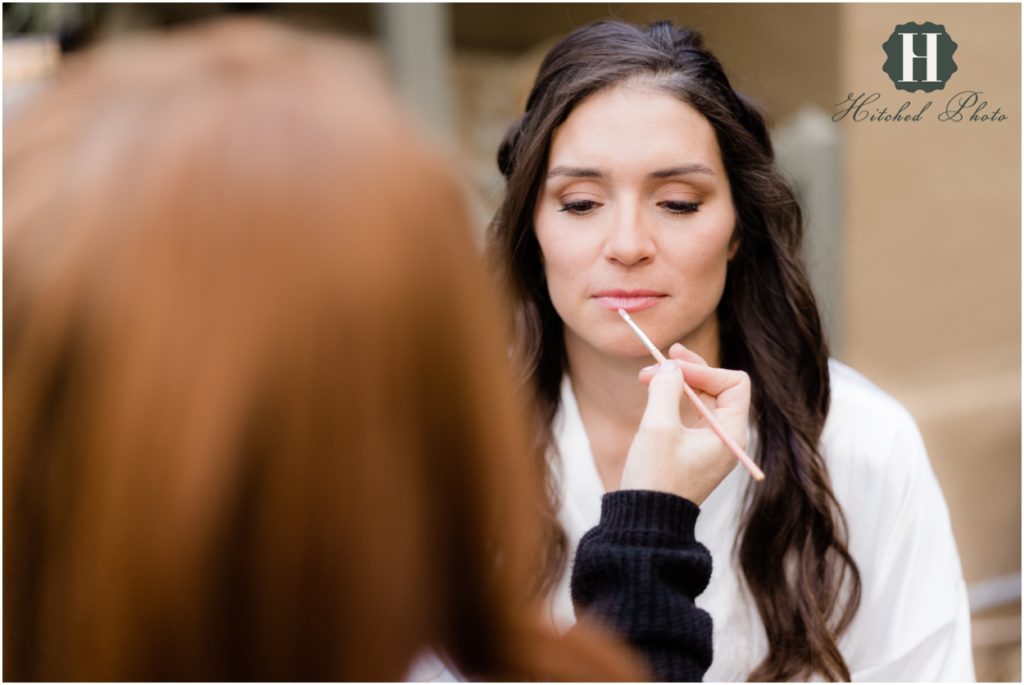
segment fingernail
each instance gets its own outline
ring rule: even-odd
[[[652,364],[654,365],[650,365],[643,368],[642,371],[647,372],[656,372],[660,365],[656,364]]]
[[[670,350],[678,347],[681,351],[686,351],[687,349],[685,346],[678,342],[676,342],[671,346]]]
[[[669,372],[675,371],[679,368],[675,361],[670,360],[663,362],[660,366],[661,371]]]

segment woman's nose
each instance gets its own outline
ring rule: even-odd
[[[616,217],[614,225],[609,228],[609,233],[605,243],[604,255],[609,260],[627,266],[631,266],[649,261],[653,258],[655,251],[655,245],[650,228],[639,210],[634,207],[623,207]]]

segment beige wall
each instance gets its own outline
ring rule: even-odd
[[[577,27],[593,21],[615,17],[628,21],[643,23],[669,19],[700,30],[725,67],[735,86],[752,95],[765,105],[771,117],[782,120],[801,104],[810,101],[828,108],[832,103],[832,90],[838,74],[838,53],[836,49],[840,6],[835,4],[780,5],[756,3],[719,4],[627,3],[612,6],[604,3],[549,3],[528,5],[528,10],[521,4],[471,4],[452,5],[453,37],[459,49],[475,52],[501,52],[515,55],[551,42]]]
[[[961,545],[972,550],[964,558],[968,579],[1020,569],[1020,217],[1020,7],[1015,5],[862,5],[842,7],[842,89],[880,93],[891,111],[909,98],[915,111],[929,98],[935,102],[922,123],[841,122],[844,138],[844,302],[846,359],[902,399],[922,422],[936,468],[949,491]],[[926,20],[942,23],[959,46],[955,58],[959,68],[942,92],[897,92],[880,67],[884,57],[880,46],[897,23]],[[938,122],[932,114],[962,89],[980,90],[993,107],[1000,106],[1010,119],[1001,123]]]
[[[891,111],[909,98],[914,112],[928,99],[935,101],[924,122],[913,124],[843,122],[844,222],[843,245],[845,359],[905,403],[918,420],[949,507],[968,583],[1019,572],[1021,556],[1020,330],[1021,322],[1021,138],[1020,5],[941,5],[842,5],[840,90],[879,92]],[[954,58],[959,68],[944,90],[929,94],[897,92],[880,67],[885,58],[880,47],[896,24],[910,21],[942,23],[958,46]],[[990,617],[976,616],[974,627],[979,678],[1020,678],[1019,602]],[[1001,123],[939,122],[934,117],[953,93],[973,89],[1010,117]]]

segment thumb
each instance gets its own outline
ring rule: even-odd
[[[683,389],[683,375],[679,366],[675,361],[667,361],[659,366],[658,371],[650,381],[648,402],[640,424],[650,427],[657,426],[677,427],[681,425],[680,402]]]

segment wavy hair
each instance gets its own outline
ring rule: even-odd
[[[773,149],[763,116],[753,104],[733,89],[722,67],[697,32],[664,21],[644,27],[617,21],[602,21],[577,29],[557,43],[544,58],[521,118],[510,128],[498,152],[498,164],[507,182],[506,195],[488,231],[488,256],[512,302],[515,349],[523,381],[535,397],[535,448],[540,459],[551,453],[551,423],[558,410],[560,382],[566,368],[563,326],[549,298],[532,219],[554,131],[587,96],[615,84],[641,78],[697,109],[713,126],[733,194],[740,248],[728,267],[725,290],[717,309],[722,366],[747,371],[752,382],[752,412],[758,438],[756,456],[768,478],[748,492],[735,553],[767,633],[769,653],[748,677],[755,681],[803,678],[816,674],[829,679],[850,679],[850,672],[836,641],[852,621],[860,600],[860,574],[847,546],[846,521],[832,491],[819,443],[830,403],[828,353],[815,300],[800,257],[804,221],[793,192],[775,168]],[[550,571],[565,554],[565,540],[553,531]],[[549,529],[556,530],[554,487],[549,481]]]

